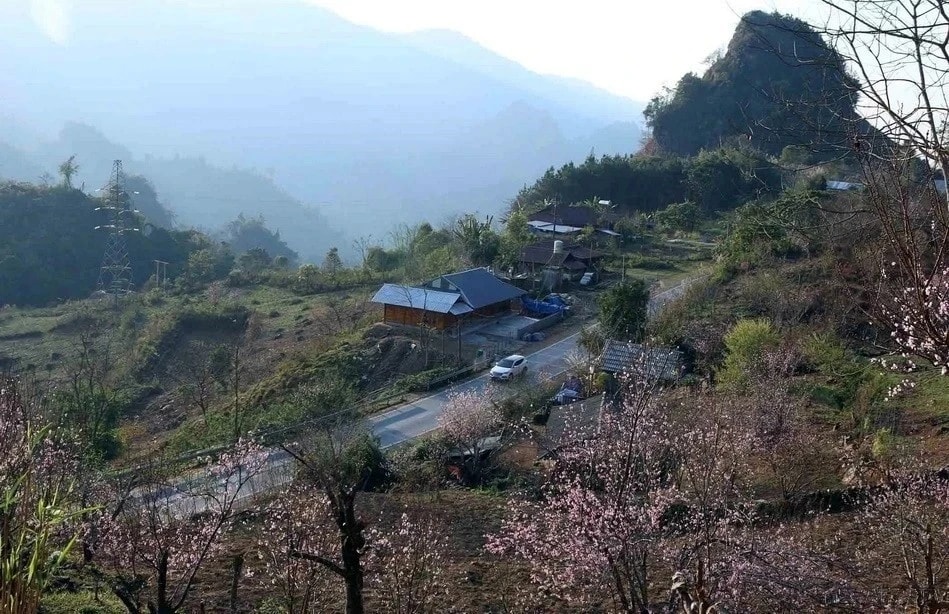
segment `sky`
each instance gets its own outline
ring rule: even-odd
[[[578,2],[539,0],[484,0],[464,2],[452,0],[306,0],[330,10],[351,21],[389,32],[407,32],[426,29],[447,29],[460,32],[484,46],[537,72],[580,78],[609,91],[640,101],[648,101],[664,86],[673,86],[685,72],[702,70],[704,60],[718,49],[725,47],[742,14],[754,9],[777,10],[807,19],[820,16],[819,0],[585,0]]]
[[[684,73],[703,70],[703,61],[720,48],[724,48],[743,13],[756,9],[789,13],[811,21],[821,19],[820,0],[585,0],[578,2],[539,0],[484,0],[461,2],[454,0],[298,0],[323,7],[353,22],[390,32],[408,32],[427,29],[445,29],[458,31],[489,49],[540,73],[580,78],[606,90],[645,103],[665,86],[673,86]],[[105,4],[129,0],[0,0],[0,4],[28,2],[33,20],[51,39],[64,44],[68,38],[70,14],[88,3]],[[165,0],[171,2],[206,2],[211,0]],[[241,0],[266,5],[270,0]]]

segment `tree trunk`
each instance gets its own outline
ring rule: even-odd
[[[175,609],[169,603],[167,598],[168,586],[168,570],[169,556],[167,552],[161,552],[158,564],[158,574],[156,592],[156,605],[155,610],[156,614],[175,614]]]
[[[345,572],[344,578],[346,585],[346,614],[364,614],[363,593],[364,575],[361,563],[362,548],[365,542],[362,523],[356,518],[355,507],[355,491],[343,493],[342,501],[345,507],[341,511],[341,551],[342,565]]]
[[[237,596],[238,598],[238,590],[244,562],[244,557],[242,553],[234,556],[232,563],[232,579],[230,591],[230,608],[231,612],[236,614],[238,611]]]

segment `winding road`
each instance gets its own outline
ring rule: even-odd
[[[486,373],[419,400],[405,404],[368,419],[369,430],[377,436],[383,449],[401,444],[437,429],[439,417],[451,394],[470,391],[483,392],[496,399],[510,393],[504,383],[494,383]],[[546,376],[551,378],[569,368],[567,358],[578,349],[579,332],[533,353],[526,354],[530,377]],[[667,303],[678,298],[695,279],[690,279],[674,287],[655,294],[650,299],[646,312],[652,317]]]
[[[437,429],[439,416],[446,405],[450,395],[467,392],[475,392],[491,398],[499,399],[512,393],[512,383],[493,382],[487,372],[481,375],[448,388],[424,398],[405,404],[381,414],[371,417],[368,421],[369,430],[378,438],[383,449],[401,444]],[[579,332],[533,353],[525,354],[529,368],[526,377],[530,378],[545,377],[552,377],[568,368],[567,357],[578,349]]]
[[[498,400],[517,391],[510,384],[492,382],[487,373],[459,383],[429,396],[402,405],[367,419],[367,427],[378,439],[382,448],[387,449],[413,440],[439,428],[439,418],[451,394],[474,391]],[[268,456],[260,472],[239,488],[239,500],[246,500],[275,489],[285,484],[291,479],[295,463],[287,452],[277,447],[267,451]],[[580,332],[526,355],[529,364],[528,378],[552,378],[569,368],[568,357],[577,350]],[[177,515],[193,514],[205,508],[207,500],[179,492],[165,496]],[[648,313],[651,318],[668,302],[679,297],[694,280],[688,281],[651,296],[648,307]]]

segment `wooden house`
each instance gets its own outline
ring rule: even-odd
[[[384,322],[417,326],[423,325],[442,330],[458,327],[468,322],[502,315],[512,311],[512,301],[518,301],[525,291],[504,282],[483,267],[462,272],[444,275],[419,286],[409,286],[397,284],[384,284],[371,300],[384,306]]]

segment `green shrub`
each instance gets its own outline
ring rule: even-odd
[[[558,386],[549,380],[542,382],[530,382],[526,379],[516,383],[517,390],[514,394],[500,401],[498,408],[505,419],[514,422],[522,418],[529,418],[546,406],[549,400],[555,393]]]
[[[601,392],[611,390],[614,383],[614,377],[609,373],[605,372],[601,372],[596,375],[595,383],[596,391]]]
[[[747,319],[738,321],[724,337],[725,351],[725,361],[717,375],[719,386],[725,389],[740,389],[746,387],[750,375],[761,366],[761,360],[766,352],[777,347],[781,338],[778,332],[767,319]]]
[[[114,598],[106,591],[100,591],[98,595],[90,591],[81,592],[61,592],[44,595],[40,605],[40,611],[44,614],[121,614],[127,611],[118,599]]]
[[[837,377],[854,372],[860,368],[854,364],[854,358],[846,348],[838,337],[832,333],[814,333],[803,341],[801,349],[806,364],[823,375]]]
[[[599,308],[599,317],[604,333],[614,338],[624,340],[639,341],[643,335],[647,319],[647,307],[649,299],[649,289],[646,283],[641,279],[630,279],[617,284],[601,294],[596,301]]]

